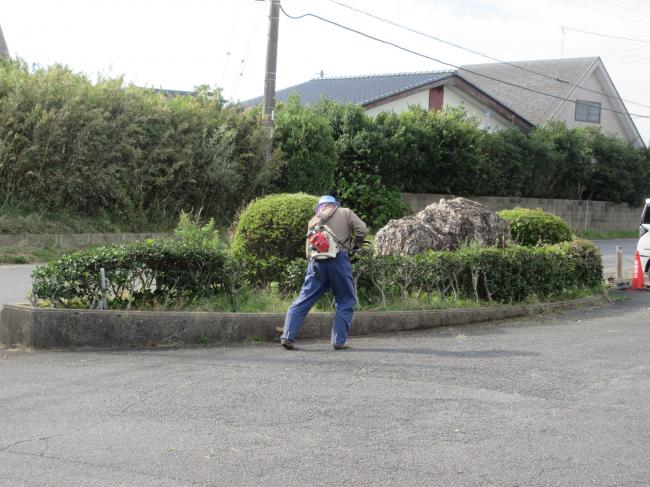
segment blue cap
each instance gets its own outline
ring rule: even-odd
[[[321,196],[319,200],[318,205],[319,206],[322,204],[329,204],[331,203],[336,205],[338,208],[339,204],[335,197],[334,197],[330,195],[324,195],[326,196]]]
[[[324,195],[326,196],[321,196],[317,205],[315,209],[315,214],[318,214],[325,205],[329,204],[333,204],[338,208],[340,207],[340,203],[336,200],[336,198],[330,195]]]

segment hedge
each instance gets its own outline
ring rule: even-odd
[[[97,307],[102,297],[100,282],[100,269],[104,267],[108,285],[108,297],[112,307],[127,308],[144,304],[166,306],[172,302],[177,303],[215,294],[220,289],[227,289],[228,254],[221,248],[183,240],[161,239],[90,249],[69,254],[44,266],[37,267],[32,274],[33,280],[32,295],[34,299],[49,301],[53,306],[93,308]]]
[[[509,223],[513,240],[520,245],[532,246],[542,244],[554,244],[572,239],[572,232],[570,226],[561,217],[542,211],[544,210],[538,209],[515,208],[511,210],[501,210],[498,215],[505,219]]]
[[[226,103],[219,88],[199,87],[189,95],[173,96],[157,90],[126,86],[121,78],[93,81],[62,66],[30,68],[22,61],[0,60],[0,212],[5,202],[25,212],[65,211],[130,227],[166,227],[183,211],[200,210],[226,227],[241,208],[260,195],[292,191],[315,192],[336,191],[344,204],[354,209],[374,230],[409,210],[400,199],[400,191],[471,195],[587,199],[639,204],[648,193],[650,152],[592,128],[572,128],[553,122],[524,133],[516,128],[487,133],[460,109],[429,112],[418,107],[399,114],[386,112],[370,118],[359,105],[344,105],[324,100],[313,106],[302,106],[297,100],[277,105],[273,157],[268,161],[265,156],[269,133],[262,124],[259,110]]]
[[[570,128],[561,122],[552,122],[525,133],[515,127],[489,132],[480,129],[476,120],[470,117],[460,108],[432,112],[416,106],[402,113],[382,112],[371,118],[358,106],[322,101],[312,107],[304,107],[325,117],[331,124],[339,155],[339,162],[335,170],[336,182],[344,188],[353,183],[359,173],[378,178],[385,187],[403,192],[447,194],[466,196],[499,196],[595,200],[625,202],[634,205],[641,203],[648,191],[648,178],[650,167],[650,150],[636,147],[614,135],[601,133],[598,128]]]
[[[410,256],[362,256],[353,267],[360,303],[385,306],[387,302],[402,299],[406,302],[410,296],[425,294],[431,300],[436,297],[504,303],[522,302],[532,298],[551,298],[571,289],[596,287],[602,284],[602,267],[600,251],[593,243],[585,240],[576,240],[553,245],[534,247],[515,246],[504,249],[468,247],[452,252],[431,252]],[[156,240],[88,250],[68,255],[34,271],[33,297],[57,307],[97,307],[102,295],[99,283],[99,269],[104,266],[109,283],[108,301],[111,308],[124,308],[155,305],[162,308],[216,295],[227,295],[236,310],[239,297],[245,289],[256,290],[246,279],[246,268],[241,261],[230,256],[222,247],[200,245],[190,242],[166,240]],[[288,295],[293,295],[300,289],[307,261],[295,259],[288,262],[279,278],[278,289]]]
[[[184,96],[173,96],[157,90],[126,86],[122,79],[100,79],[97,83],[62,66],[30,69],[23,61],[0,60],[0,201],[18,203],[35,211],[64,210],[135,226],[141,221],[164,226],[175,220],[181,210],[203,209],[203,214],[222,220],[229,220],[239,208],[258,195],[274,191],[280,168],[277,156],[267,163],[264,156],[267,137],[256,111],[226,104],[219,89],[199,87],[192,93]]]
[[[493,248],[466,247],[456,251],[436,252],[432,251],[412,256],[362,256],[354,267],[359,301],[363,304],[380,303],[383,307],[387,302],[401,299],[407,301],[410,296],[423,293],[428,296],[431,303],[433,297],[463,299],[503,303],[513,303],[525,301],[532,298],[552,298],[567,290],[578,288],[593,288],[602,285],[602,266],[600,249],[588,240],[575,240],[554,245],[535,247],[514,246],[503,249]]]

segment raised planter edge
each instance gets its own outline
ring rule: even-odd
[[[283,325],[284,313],[173,312],[106,310],[77,310],[33,307],[18,305],[5,305],[0,315],[0,342],[3,346],[42,349],[86,347],[101,348],[122,348],[209,343],[231,343],[253,338],[271,339],[278,335],[275,328]],[[485,322],[599,304],[606,301],[604,294],[574,300],[527,305],[509,305],[412,311],[360,311],[355,314],[351,329],[351,336],[365,335]],[[333,313],[309,313],[301,332],[301,338],[329,338]]]

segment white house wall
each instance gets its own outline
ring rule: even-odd
[[[429,103],[429,90],[425,89],[403,98],[396,100],[371,108],[365,112],[372,117],[381,112],[388,111],[392,111],[396,113],[400,113],[408,110],[410,105],[416,105],[428,109]]]
[[[509,126],[510,122],[505,119],[488,107],[477,100],[469,97],[459,90],[445,84],[444,88],[443,103],[445,107],[463,107],[468,116],[476,119],[479,123],[479,127],[489,131],[502,129]]]
[[[509,126],[510,122],[491,110],[489,107],[463,94],[458,90],[446,85],[444,86],[443,103],[443,107],[455,107],[462,106],[466,111],[468,116],[472,117],[479,121],[479,127],[486,130],[498,130]],[[380,112],[389,111],[400,113],[406,111],[413,105],[419,106],[425,109],[429,108],[429,90],[425,89],[416,93],[406,97],[380,105],[366,110],[367,115],[374,116]]]

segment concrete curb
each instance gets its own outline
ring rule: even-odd
[[[276,327],[282,326],[285,315],[281,313],[158,312],[110,310],[104,311],[39,308],[17,305],[5,305],[0,316],[0,342],[6,346],[42,349],[79,347],[114,348],[191,345],[202,343],[231,343],[253,338],[260,339],[271,339],[277,336]],[[598,305],[606,302],[606,296],[599,295],[575,300],[541,304],[392,312],[356,312],[351,328],[352,336],[460,325],[513,318],[579,307]],[[332,313],[310,313],[301,332],[301,338],[325,338],[330,336]]]

